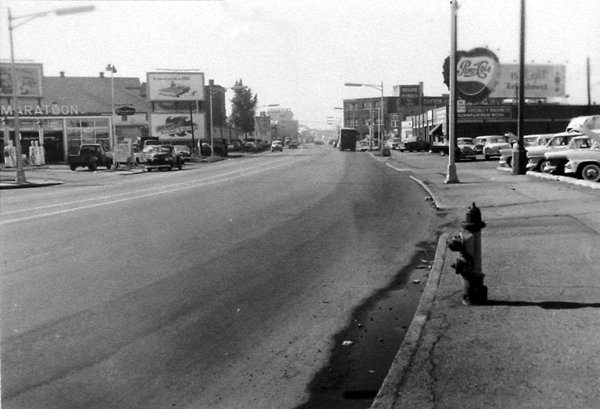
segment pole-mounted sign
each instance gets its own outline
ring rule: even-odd
[[[120,107],[115,111],[117,115],[124,116],[134,115],[135,113],[135,108],[127,106],[123,106],[125,107]]]

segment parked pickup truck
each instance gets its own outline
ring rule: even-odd
[[[402,152],[406,150],[410,152],[417,151],[417,152],[422,151],[430,151],[430,143],[426,141],[421,137],[417,137],[416,139],[414,138],[408,140],[398,145],[398,149]]]
[[[82,144],[78,155],[68,155],[68,160],[67,162],[71,170],[74,171],[79,167],[88,167],[90,171],[95,171],[99,165],[110,169],[112,165],[112,158],[111,153],[107,152],[100,144]]]

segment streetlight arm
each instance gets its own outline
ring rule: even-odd
[[[383,89],[381,85],[372,84],[354,83],[346,83],[343,85],[353,87],[360,87],[365,86],[373,88],[378,90],[382,90]]]
[[[92,5],[90,6],[73,7],[41,12],[34,13],[18,16],[12,16],[9,9],[9,24],[16,20],[25,19],[25,20],[15,25],[10,24],[10,29],[14,30],[15,29],[37,18],[43,17],[53,13],[59,16],[89,12],[95,10],[95,6]]]

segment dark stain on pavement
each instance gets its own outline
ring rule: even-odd
[[[342,409],[366,408],[371,405],[381,386],[401,345],[407,330],[411,323],[421,297],[435,255],[437,240],[429,242],[423,242],[418,245],[419,249],[409,264],[397,274],[391,285],[375,294],[355,309],[347,326],[334,336],[334,344],[329,361],[315,376],[307,387],[310,394],[308,401],[300,405],[295,409]]]

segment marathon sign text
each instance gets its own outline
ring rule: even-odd
[[[512,119],[512,106],[482,106],[468,105],[464,105],[457,108],[457,119]]]
[[[52,115],[56,116],[63,115],[78,115],[84,112],[80,112],[77,106],[63,105],[51,104],[53,105],[25,105],[17,107],[19,115],[28,116],[48,116]],[[11,105],[6,106],[3,104],[0,108],[0,116],[13,116],[13,110]]]

